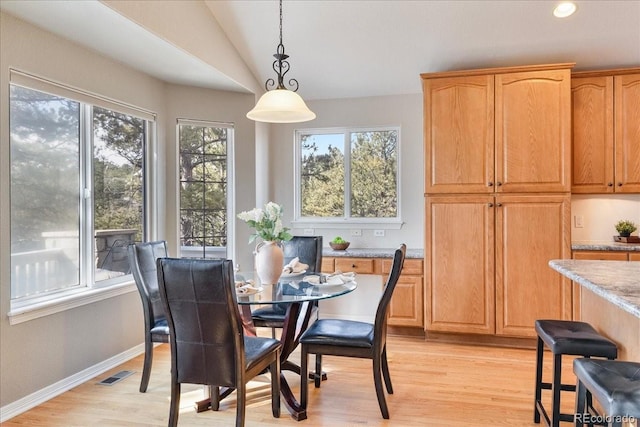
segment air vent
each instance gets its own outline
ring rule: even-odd
[[[121,371],[97,383],[99,385],[105,385],[110,386],[116,383],[133,374],[135,372],[133,371]]]

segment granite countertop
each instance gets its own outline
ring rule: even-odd
[[[572,242],[571,249],[575,251],[575,250],[608,251],[635,251],[640,252],[640,244],[630,243],[620,243],[612,241],[576,241]]]
[[[327,248],[323,248],[322,252],[324,257],[344,257],[367,258],[393,258],[394,253],[397,248],[352,248],[350,247],[346,250],[335,251],[329,247]],[[420,259],[424,258],[424,253],[423,249],[411,249],[407,248],[406,254],[406,258]]]
[[[640,319],[640,262],[626,261],[603,261],[581,260],[551,260],[549,263],[550,267],[595,293],[610,302]]]

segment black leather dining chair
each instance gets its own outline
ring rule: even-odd
[[[278,339],[244,336],[236,295],[232,260],[211,260],[162,258],[157,261],[159,291],[166,311],[170,334],[171,362],[171,396],[169,426],[176,426],[178,421],[181,383],[208,385],[212,410],[219,410],[220,386],[236,389],[236,427],[245,426],[246,383],[269,368],[271,379],[272,415],[278,419],[280,415],[280,358],[281,344]]]
[[[130,244],[127,248],[130,268],[141,298],[144,318],[145,352],[142,376],[139,391],[143,393],[147,390],[153,358],[153,343],[169,343],[169,331],[164,310],[158,291],[156,259],[167,256],[166,241],[155,241]]]
[[[301,407],[306,411],[308,398],[308,354],[316,354],[316,372],[321,372],[322,355],[329,355],[373,359],[373,374],[377,398],[383,418],[388,419],[389,413],[383,388],[383,376],[387,392],[393,394],[392,386],[387,358],[386,337],[389,304],[403,267],[407,246],[403,244],[395,251],[392,267],[377,307],[374,323],[337,319],[321,319],[312,324],[302,335],[300,339],[301,349]],[[320,376],[315,376],[315,388],[320,387]]]
[[[322,236],[294,236],[291,240],[284,242],[283,247],[285,265],[292,261],[297,256],[300,262],[308,265],[308,271],[313,272],[320,272],[322,261],[322,249],[323,241]],[[272,328],[272,337],[275,337],[275,329],[283,327],[286,314],[286,305],[281,305],[274,304],[256,309],[252,313],[252,321],[256,327]],[[317,317],[317,303],[314,308]]]

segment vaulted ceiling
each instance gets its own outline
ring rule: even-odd
[[[299,93],[306,99],[323,99],[417,93],[421,91],[419,73],[459,69],[561,62],[576,62],[576,70],[640,66],[640,0],[576,0],[578,8],[574,15],[565,19],[555,18],[551,12],[557,1],[539,0],[410,1],[398,0],[283,0],[283,42],[292,67],[287,76],[299,80]],[[253,88],[224,68],[224,62],[210,61],[195,49],[188,51],[161,31],[122,14],[114,1],[60,1],[0,0],[0,7],[5,11],[169,82],[245,92],[258,92],[265,80],[276,75],[271,68],[278,41],[279,8],[277,0],[188,0],[173,2],[173,7],[195,1],[212,17],[211,22],[221,29],[226,42],[254,80]],[[164,1],[139,1],[139,6],[152,16]],[[191,22],[165,22],[168,27],[189,27]],[[209,44],[204,37],[200,43]]]

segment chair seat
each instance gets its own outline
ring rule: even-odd
[[[575,374],[601,405],[606,415],[619,416],[628,416],[640,418],[640,363],[633,362],[590,359],[576,359],[573,366]]]
[[[374,337],[374,325],[368,323],[356,321],[336,319],[322,319],[317,321],[301,336],[300,341],[303,344],[310,344],[331,345],[352,347],[369,348],[373,347]]]
[[[153,326],[150,331],[151,334],[165,335],[169,336],[169,329],[168,324],[166,319],[162,319],[162,320],[157,321]]]
[[[253,320],[272,321],[270,322],[277,321],[283,322],[286,315],[286,309],[281,307],[276,304],[271,304],[271,305],[259,308],[253,311],[251,315]]]
[[[601,357],[613,359],[617,358],[617,348],[616,344],[598,333],[592,326],[584,322],[556,320],[536,320],[535,325],[535,329],[538,335],[550,349],[555,354],[579,355],[593,357]]]
[[[266,357],[272,352],[276,350],[282,344],[278,340],[270,338],[244,336],[246,370],[250,370],[253,366],[258,365],[260,361]]]

